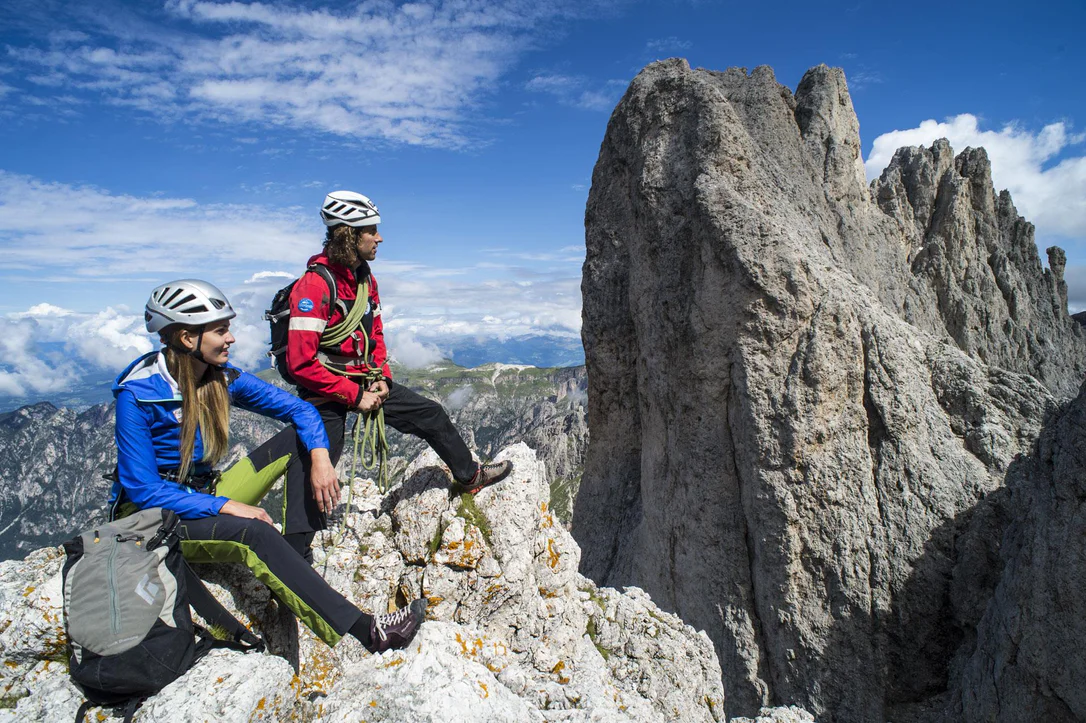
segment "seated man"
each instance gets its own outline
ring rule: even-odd
[[[423,438],[448,466],[460,489],[472,494],[509,476],[511,462],[478,465],[442,406],[394,382],[388,366],[377,283],[369,266],[383,240],[376,227],[382,221],[376,206],[366,196],[350,191],[334,191],[326,197],[320,213],[327,227],[323,251],[309,259],[309,270],[296,282],[290,296],[290,315],[285,362],[301,397],[318,407],[330,441],[329,450],[333,463],[337,462],[343,447],[346,417],[349,411],[371,412],[383,407],[385,422],[398,431]],[[295,508],[306,512],[287,519],[285,536],[297,550],[307,557],[314,531],[326,527],[325,514],[339,502],[338,483],[306,495],[301,484],[286,485],[297,498]],[[347,321],[355,327],[348,330],[338,327],[338,337],[350,331],[333,349],[321,341],[329,329]],[[329,283],[335,283],[334,304]],[[324,266],[328,278],[316,269]]]

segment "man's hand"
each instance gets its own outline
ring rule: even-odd
[[[219,510],[220,514],[225,514],[242,518],[256,519],[265,522],[270,525],[273,524],[272,520],[265,510],[259,507],[245,504],[234,500],[228,500],[224,506]]]
[[[361,398],[356,407],[357,410],[368,413],[375,411],[382,405],[383,399],[377,393],[369,391],[363,391]]]
[[[385,380],[381,378],[381,380],[374,382],[369,386],[368,391],[375,393],[380,397],[382,403],[389,397],[389,388]]]
[[[318,448],[311,451],[311,458],[310,479],[313,490],[314,497],[321,512],[328,514],[339,504],[340,496],[340,488],[334,467],[331,463],[327,449]]]

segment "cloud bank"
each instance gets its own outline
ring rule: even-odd
[[[518,58],[564,20],[601,12],[616,0],[457,0],[402,3],[380,0],[312,9],[279,3],[167,0],[160,27],[139,30],[119,21],[86,22],[82,32],[51,32],[46,42],[8,47],[8,58],[21,69],[35,94],[87,92],[117,105],[132,107],[163,118],[195,117],[231,123],[260,123],[417,145],[456,147],[467,144],[464,122],[476,105],[489,95]]]
[[[90,371],[113,370],[119,372],[129,361],[153,348],[150,336],[145,333],[142,314],[133,314],[126,309],[109,307],[94,314],[79,313],[42,303],[25,312],[0,317],[0,396],[26,397],[30,395],[64,391]]]
[[[115,194],[101,188],[54,183],[0,171],[0,247],[4,247],[5,263],[0,279],[10,282],[61,283],[66,289],[79,288],[88,308],[74,310],[44,303],[0,317],[0,396],[26,396],[62,391],[90,373],[111,375],[156,344],[143,330],[142,310],[123,307],[118,298],[138,287],[146,292],[168,278],[192,276],[195,269],[212,270],[210,280],[225,292],[238,313],[231,326],[237,339],[231,359],[244,369],[267,368],[268,327],[263,315],[276,291],[295,277],[316,245],[311,221],[301,209],[278,210],[257,206],[201,204],[189,199],[143,197]],[[433,339],[466,336],[503,339],[528,334],[545,334],[577,339],[580,326],[580,268],[585,250],[575,245],[543,254],[525,254],[506,249],[482,249],[463,268],[381,260],[373,266],[380,282],[389,349],[394,358],[408,366],[425,366],[445,356]],[[65,214],[52,212],[58,202],[64,204]],[[239,276],[240,268],[260,271]]]
[[[304,263],[307,249],[313,248],[315,230],[311,212],[237,204],[200,204],[191,199],[114,194],[100,188],[49,182],[0,170],[0,247],[4,247],[4,268],[0,278],[24,278],[27,271],[44,280],[108,280],[145,276],[153,268],[154,278],[186,273],[193,268],[228,268],[279,260],[292,269]]]

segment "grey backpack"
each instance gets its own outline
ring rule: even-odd
[[[87,698],[76,717],[79,722],[91,705],[125,706],[125,721],[130,720],[141,702],[186,672],[197,659],[214,647],[263,650],[263,644],[217,602],[181,556],[177,531],[179,519],[174,512],[154,507],[88,530],[64,544],[67,556],[63,571],[63,601],[70,656],[70,676]],[[189,603],[218,631],[229,639],[219,640],[193,625]]]

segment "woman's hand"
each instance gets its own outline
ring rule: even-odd
[[[340,496],[340,487],[334,467],[331,463],[327,449],[318,448],[311,451],[311,458],[310,479],[313,490],[314,497],[321,512],[328,513],[339,504]]]
[[[265,510],[259,507],[245,504],[234,500],[228,500],[219,511],[220,514],[225,514],[242,518],[255,519],[265,522],[270,525],[273,524],[272,520]]]

